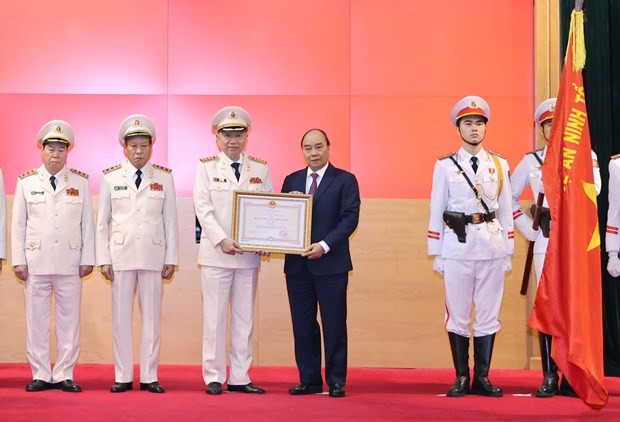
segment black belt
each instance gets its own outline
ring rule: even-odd
[[[491,222],[494,218],[495,220],[496,215],[494,211],[492,211],[488,213],[474,213],[470,215],[465,215],[465,222],[469,224],[480,224],[484,222]]]

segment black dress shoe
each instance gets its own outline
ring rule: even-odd
[[[246,385],[230,385],[230,383],[227,387],[227,391],[232,392],[240,392],[254,394],[264,394],[265,390],[259,387],[254,386],[252,383],[250,383]]]
[[[542,385],[536,390],[535,396],[539,398],[547,398],[552,397],[556,394],[558,394],[558,375],[556,372],[550,371],[544,377]]]
[[[470,380],[469,376],[458,376],[455,381],[452,387],[448,390],[447,395],[449,397],[462,397],[470,392]]]
[[[318,394],[322,394],[322,386],[310,385],[301,383],[294,386],[289,389],[289,394],[294,395],[299,395]]]
[[[47,390],[48,390],[54,387],[50,383],[40,380],[36,379],[29,383],[25,388],[27,392],[37,392]]]
[[[337,398],[346,396],[345,395],[345,389],[344,385],[339,384],[335,384],[329,388],[329,396]]]
[[[576,398],[578,397],[577,393],[574,390],[566,378],[566,377],[563,376],[560,385],[559,389],[557,393],[559,395]]]
[[[165,391],[164,387],[157,381],[154,381],[150,383],[140,383],[140,390],[145,391],[147,391],[153,393],[164,393]]]
[[[77,384],[74,383],[72,379],[68,379],[60,382],[55,383],[54,386],[55,389],[64,391],[65,392],[69,392],[78,393],[82,391],[81,387]]]
[[[475,376],[471,388],[471,394],[484,396],[489,397],[502,397],[503,394],[501,389],[493,386],[489,379],[485,376]]]
[[[222,384],[218,382],[212,382],[207,385],[206,392],[209,395],[220,395],[222,392]]]
[[[115,382],[113,386],[110,388],[110,392],[115,393],[120,393],[132,390],[133,384],[132,382]]]

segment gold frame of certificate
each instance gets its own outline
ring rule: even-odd
[[[312,211],[312,195],[235,191],[233,205],[232,237],[241,247],[245,251],[262,251],[274,253],[301,254],[310,246]]]

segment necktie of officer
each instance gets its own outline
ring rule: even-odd
[[[477,172],[478,166],[478,158],[474,156],[472,156],[471,160],[470,158],[472,168],[475,174]]]
[[[50,182],[55,192],[56,188],[56,180],[55,176],[51,176],[50,178]]]
[[[141,170],[138,169],[136,172],[136,176],[137,176],[135,181],[136,187],[137,188],[139,188],[142,180],[142,174]]]
[[[240,170],[239,172],[240,163],[236,162],[235,162],[230,165],[233,167],[234,171],[237,181],[240,179]]]
[[[311,176],[313,179],[310,186],[308,193],[310,195],[314,195],[316,191],[318,186],[317,184],[317,180],[319,175],[316,173],[311,173]]]

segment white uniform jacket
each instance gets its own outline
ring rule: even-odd
[[[502,156],[481,150],[479,154],[480,160],[476,174],[469,163],[470,155],[461,148],[458,152],[439,159],[435,164],[430,203],[430,218],[428,232],[428,255],[439,255],[445,259],[470,260],[484,260],[501,258],[514,253],[514,233],[511,202],[512,198],[511,194],[508,163]],[[490,222],[466,225],[466,243],[460,243],[454,231],[443,223],[443,212],[447,210],[469,214],[486,212],[483,206],[478,202],[474,193],[464,176],[449,157],[454,157],[480,192],[481,197],[491,211],[495,211],[497,217]],[[493,155],[499,160],[501,169],[496,166]]]
[[[219,245],[224,238],[231,238],[233,210],[233,194],[235,190],[258,192],[269,192],[273,191],[268,169],[266,162],[260,159],[242,154],[243,167],[240,171],[240,178],[237,182],[230,160],[223,152],[220,155],[201,159],[197,166],[193,194],[194,209],[202,228],[198,261],[200,265],[211,266],[223,268],[257,268],[260,264],[260,256],[247,252],[243,254],[228,255],[223,253]]]
[[[19,175],[15,191],[12,218],[11,234],[12,246],[12,266],[27,265],[29,275],[78,275],[80,265],[95,265],[95,238],[93,210],[87,175],[79,171],[65,167],[59,172],[56,190],[51,187],[44,166]]]
[[[143,177],[139,190],[135,185],[134,175],[127,162],[105,170],[100,185],[97,221],[97,266],[112,264],[114,271],[133,270],[144,270],[161,271],[164,265],[178,265],[178,244],[179,238],[175,190],[171,170],[148,162],[142,169]]]
[[[7,215],[5,192],[3,178],[2,170],[0,168],[0,259],[6,259],[7,255],[6,244],[7,225],[6,213]]]
[[[534,203],[537,199],[539,193],[544,191],[541,165],[534,155],[536,155],[543,163],[547,151],[547,147],[534,151],[526,154],[516,168],[511,177],[513,215],[515,227],[521,232],[525,232],[526,228],[532,228],[532,220],[529,212],[524,212],[518,200],[529,183],[534,197]],[[599,194],[601,189],[601,177],[596,154],[592,150],[593,172],[596,193]],[[534,254],[545,253],[548,245],[548,238],[544,237],[542,231],[539,231],[534,247]],[[543,202],[543,207],[549,208],[546,195]]]
[[[606,231],[606,252],[616,252],[620,251],[620,238],[619,234],[620,226],[620,154],[612,157],[609,163],[609,190],[608,197],[609,201],[608,216]]]

